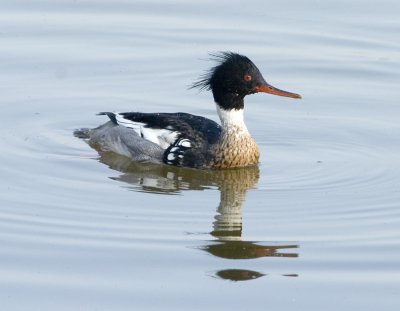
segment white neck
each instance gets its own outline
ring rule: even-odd
[[[234,109],[230,110],[226,110],[221,108],[217,105],[217,112],[221,121],[221,122],[223,129],[227,129],[235,127],[235,128],[240,130],[241,131],[248,133],[247,127],[246,126],[244,122],[243,111],[243,109],[236,110]]]

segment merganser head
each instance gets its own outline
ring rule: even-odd
[[[299,94],[292,93],[278,89],[268,84],[264,79],[259,70],[250,59],[245,56],[236,53],[228,52],[223,52],[211,55],[219,62],[216,66],[212,68],[196,82],[192,86],[192,88],[196,87],[203,89],[211,90],[213,94],[215,102],[224,110],[240,109],[244,109],[244,96],[251,94],[261,92],[282,96],[294,98],[301,98]]]

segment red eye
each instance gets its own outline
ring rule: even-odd
[[[252,80],[252,76],[248,74],[244,75],[244,80],[247,81],[251,81]]]

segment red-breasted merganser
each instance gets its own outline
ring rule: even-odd
[[[90,142],[98,146],[101,151],[111,151],[129,157],[134,160],[164,163],[170,165],[198,168],[206,168],[219,169],[248,166],[258,164],[259,158],[259,150],[256,143],[248,131],[243,119],[244,97],[250,94],[261,92],[294,98],[302,98],[298,94],[287,92],[276,88],[268,84],[264,79],[259,70],[250,59],[245,56],[230,52],[224,52],[214,55],[219,63],[193,84],[191,88],[207,89],[212,91],[218,114],[222,125],[203,117],[185,113],[149,113],[131,112],[121,113],[103,112],[99,115],[108,115],[110,121],[94,129],[82,129],[75,132],[76,136],[83,138],[88,138]]]

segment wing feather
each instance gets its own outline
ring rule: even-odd
[[[195,167],[205,165],[213,155],[210,152],[210,146],[218,142],[221,132],[221,127],[215,122],[203,117],[185,113],[141,113],[137,112],[121,113],[108,113],[100,113],[107,115],[115,124],[126,127],[133,130],[141,137],[156,144],[165,150],[164,157],[164,162],[169,164]]]

